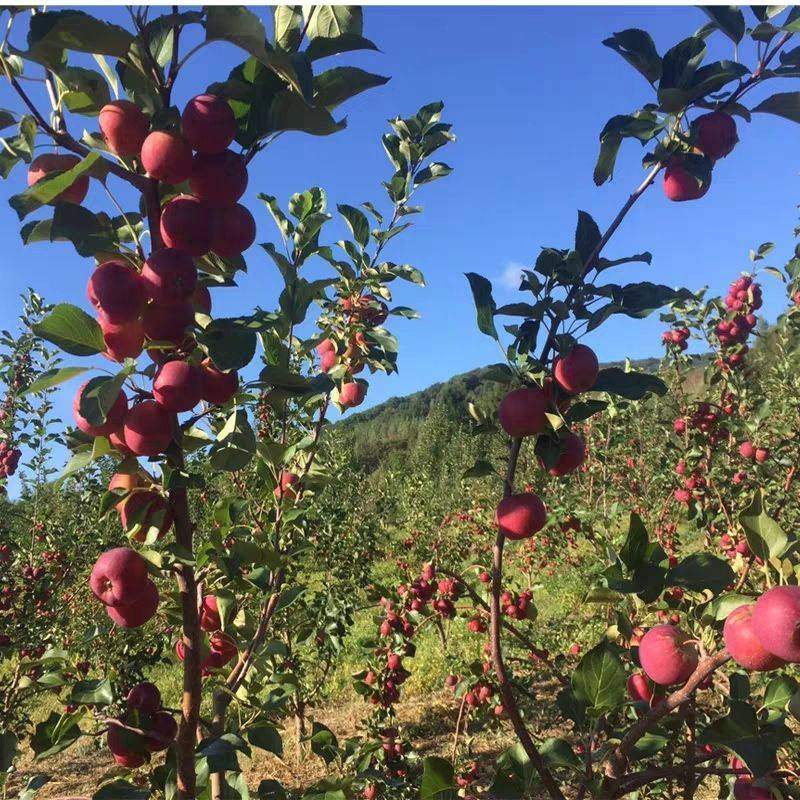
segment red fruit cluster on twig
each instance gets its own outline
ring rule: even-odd
[[[134,686],[129,692],[126,702],[126,710],[114,720],[110,720],[107,735],[107,743],[116,763],[127,768],[136,768],[149,761],[151,753],[166,750],[174,740],[177,734],[178,726],[172,714],[162,708],[161,696],[157,687],[151,683],[145,682]]]

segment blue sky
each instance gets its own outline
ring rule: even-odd
[[[395,303],[420,309],[419,322],[392,318],[391,327],[401,339],[400,376],[373,378],[366,406],[406,393],[498,359],[497,345],[477,332],[465,271],[476,271],[492,279],[498,304],[516,299],[507,277],[515,265],[532,265],[541,245],[571,246],[578,208],[590,211],[603,229],[643,176],[639,143],[626,142],[619,156],[614,181],[598,189],[591,183],[600,130],[609,116],[634,110],[651,98],[645,80],[601,41],[614,31],[634,26],[649,30],[661,52],[705,23],[704,14],[691,7],[526,8],[454,7],[367,7],[364,32],[383,52],[346,55],[342,60],[391,77],[390,83],[350,101],[342,111],[348,118],[347,130],[326,138],[287,134],[253,162],[247,202],[257,217],[259,242],[278,240],[273,223],[254,198],[259,191],[275,195],[285,203],[292,192],[316,185],[326,188],[330,202],[384,201],[380,183],[390,172],[379,139],[390,117],[412,113],[422,104],[441,98],[459,141],[441,154],[455,173],[419,193],[425,212],[410,231],[393,241],[386,257],[421,267],[429,283],[425,289],[397,283]],[[634,208],[606,252],[615,257],[650,249],[654,264],[617,269],[614,281],[642,279],[694,288],[708,283],[717,293],[748,264],[747,251],[767,239],[781,244],[770,263],[784,263],[790,252],[798,198],[796,126],[776,117],[755,114],[753,124],[739,123],[741,141],[734,153],[718,165],[709,194],[698,203],[668,203],[657,185]],[[21,246],[15,213],[0,206],[0,230],[4,243],[4,266],[0,273],[0,323],[10,328],[19,309],[18,295],[30,284],[52,302],[63,300],[87,306],[83,287],[93,264],[77,256],[69,244]],[[248,252],[249,271],[238,288],[215,293],[215,314],[243,312],[255,305],[274,307],[281,281],[269,258],[256,246]],[[655,316],[643,322],[620,317],[586,339],[604,360],[659,354],[660,324]],[[214,44],[191,59],[176,88],[175,102],[181,105],[242,60],[242,53],[228,44]],[[781,309],[783,289],[767,277],[765,312],[772,318]],[[732,43],[716,34],[710,47],[715,58],[733,58]],[[16,169],[3,189],[7,196],[23,189],[24,170]],[[87,200],[93,209],[108,209],[107,198],[95,188]],[[96,13],[124,24],[123,9],[99,9]],[[5,85],[0,97],[2,107],[20,107]],[[67,385],[60,406],[65,416],[74,387]],[[97,128],[94,120],[74,117],[73,127]],[[334,242],[343,231],[332,225],[327,236]],[[753,61],[746,45],[740,57]],[[254,9],[268,20],[270,9]],[[788,91],[788,81],[771,90]]]

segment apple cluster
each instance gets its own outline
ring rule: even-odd
[[[151,758],[149,754],[167,749],[176,737],[178,726],[172,714],[162,708],[162,699],[158,689],[153,683],[143,682],[131,688],[126,700],[126,709],[117,719],[110,721],[107,736],[107,743],[116,763],[127,768],[138,768]]]
[[[800,586],[778,586],[768,590],[753,603],[739,606],[726,617],[723,632],[725,646],[732,659],[747,671],[771,671],[790,663],[800,663]],[[699,656],[696,641],[674,624],[659,624],[647,631],[638,643],[638,657],[645,675],[657,685],[668,686],[685,683],[698,666]],[[643,684],[643,676],[638,674],[629,678],[629,691],[634,699],[652,699],[651,689]]]
[[[731,284],[724,301],[728,313],[727,318],[720,320],[714,328],[722,350],[716,364],[721,368],[735,369],[742,366],[748,349],[747,340],[757,324],[757,318],[754,312],[762,307],[762,290],[759,284],[754,282],[752,276],[744,275]]]
[[[135,104],[125,100],[109,103],[100,112],[99,125],[109,149],[119,156],[138,159],[147,176],[172,186],[188,183],[189,193],[178,194],[164,206],[161,221],[161,234],[166,246],[197,258],[211,252],[224,258],[234,258],[251,246],[255,238],[255,222],[249,211],[238,202],[247,187],[248,173],[244,157],[228,149],[235,136],[237,125],[231,106],[223,97],[205,93],[191,99],[182,112],[180,130],[150,130],[147,118]]]
[[[200,628],[209,634],[208,639],[203,648],[204,655],[201,664],[201,674],[206,677],[216,670],[221,669],[233,660],[238,654],[238,648],[236,643],[230,635],[222,631],[222,620],[216,595],[205,595],[202,600],[200,611]],[[180,637],[176,642],[175,649],[178,659],[182,662],[185,657],[185,646],[183,641]]]
[[[141,626],[155,615],[160,601],[158,589],[149,576],[147,563],[141,555],[130,548],[118,547],[105,552],[96,561],[90,575],[90,588],[97,599],[104,604],[108,616],[116,625],[127,628],[132,628]]]
[[[562,412],[572,397],[590,390],[595,384],[600,369],[595,353],[587,345],[577,344],[566,354],[556,359],[553,368],[553,380],[547,379],[542,386],[532,385],[512,390],[502,400],[498,409],[499,422],[507,434],[514,438],[536,436],[546,433],[550,426],[547,415]],[[547,519],[546,509],[540,498],[532,491],[505,497],[497,507],[495,518],[499,529],[506,538],[513,540],[528,539],[543,528]],[[556,477],[572,473],[582,465],[586,457],[585,443],[579,435],[565,429],[559,436],[559,454],[549,472]]]
[[[700,116],[692,124],[692,136],[694,143],[694,154],[703,156],[710,162],[712,168],[716,161],[730,154],[738,141],[736,123],[732,116],[721,110],[717,110]],[[685,154],[679,153],[672,156],[666,166],[663,178],[663,190],[669,200],[677,202],[700,199],[706,194],[711,184],[711,168],[701,180],[689,167],[689,162]]]
[[[21,455],[21,449],[13,447],[5,440],[0,441],[0,477],[8,478],[14,475],[18,466]]]
[[[688,346],[688,340],[690,337],[690,330],[684,326],[679,328],[673,328],[662,333],[662,340],[667,346],[682,352],[686,350]]]
[[[340,298],[338,303],[344,322],[343,327],[333,326],[327,332],[327,337],[318,344],[316,349],[322,371],[333,374],[340,382],[337,390],[336,401],[342,411],[362,405],[369,387],[366,381],[353,377],[364,370],[370,347],[368,335],[371,330],[382,325],[388,317],[388,306],[373,293],[366,292]]]

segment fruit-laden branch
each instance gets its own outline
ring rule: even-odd
[[[618,780],[627,766],[629,755],[635,745],[653,725],[691,698],[693,694],[700,684],[718,668],[730,660],[730,654],[725,649],[703,660],[681,688],[672,693],[654,707],[627,731],[618,745],[610,755],[608,766],[610,775]],[[614,797],[626,792],[616,791]]]
[[[539,650],[537,645],[507,619],[501,616],[501,625],[506,630],[525,647],[531,652]],[[471,600],[486,611],[490,611],[490,604],[485,601],[474,589],[464,582],[459,574],[443,570],[439,570],[444,574],[455,579],[460,581]],[[569,685],[570,682],[568,677],[558,672],[554,664],[548,658],[540,657],[540,660],[553,672],[553,677],[563,685]]]
[[[617,230],[633,206],[654,181],[664,165],[660,163],[651,169],[644,180],[629,197],[584,263],[580,276],[568,292],[564,302],[568,310],[578,291],[592,267],[606,245]],[[539,358],[540,363],[544,364],[554,346],[558,325],[552,325],[549,331]]]
[[[528,731],[520,713],[513,690],[510,676],[507,672],[502,653],[500,597],[502,588],[503,554],[505,538],[502,530],[498,530],[493,552],[490,633],[492,659],[503,704],[514,730],[531,762],[539,775],[549,795],[556,800],[565,800],[560,787],[547,767]],[[504,497],[509,497],[512,493],[515,472],[522,442],[522,438],[514,438],[511,442],[507,474],[504,483]]]
[[[14,76],[7,70],[7,76],[10,83],[31,113],[40,129],[46,134],[51,137],[56,144],[84,158],[92,152],[90,148],[78,142],[65,130],[56,130],[47,122],[41,113],[35,106],[25,91]],[[109,172],[143,191],[148,179],[126,169],[113,161],[103,158],[102,163],[104,168]]]
[[[616,797],[629,793],[660,780],[671,778],[680,778],[685,772],[686,766],[664,768],[655,768],[631,774],[625,780]],[[696,776],[702,777],[710,775],[718,775],[723,776],[740,774],[740,769],[730,768],[704,767],[695,769]],[[708,760],[714,756],[709,756],[701,760],[696,760],[692,763],[694,767],[698,764]]]
[[[182,798],[194,798],[196,793],[195,748],[202,695],[201,664],[201,633],[198,606],[197,584],[193,566],[178,563],[175,568],[181,602],[183,627],[182,632],[184,649],[182,710],[176,745],[176,754],[178,777],[178,788]],[[193,527],[189,511],[187,490],[183,487],[176,487],[169,490],[169,499],[174,521],[177,543],[188,552],[193,552]],[[180,450],[178,455],[170,458],[171,466],[177,471],[184,470],[183,455]]]
[[[215,691],[212,700],[213,707],[210,733],[216,736],[223,735],[227,711],[233,696],[243,683],[263,643],[281,597],[281,592],[285,579],[285,571],[281,567],[275,574],[269,590],[270,596],[261,611],[257,628],[248,646],[242,653],[227,679],[225,689]],[[318,418],[314,428],[312,450],[301,479],[308,474],[317,451],[317,447],[325,421],[330,402],[330,395],[326,395],[321,406]],[[211,774],[211,788],[212,800],[222,800],[224,793],[224,773],[216,772]],[[281,518],[279,509],[275,522],[276,540],[280,534]],[[295,500],[301,500],[303,491],[301,487]],[[286,416],[284,416],[284,437],[285,431]]]
[[[505,538],[499,529],[493,551],[492,586],[490,617],[490,638],[492,658],[498,680],[498,685],[506,711],[529,759],[536,769],[551,797],[563,800],[563,794],[539,753],[527,730],[514,697],[513,688],[502,656],[500,599],[502,578],[503,551]],[[567,294],[565,304],[569,308],[585,278],[601,253],[633,206],[652,184],[664,165],[660,163],[653,167],[639,186],[633,191],[585,261],[580,275]],[[504,480],[504,499],[512,494],[522,438],[512,439],[506,476]],[[555,343],[557,325],[551,325],[539,358],[540,363],[545,364]]]

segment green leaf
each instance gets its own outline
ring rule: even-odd
[[[97,71],[78,67],[68,67],[58,71],[57,76],[64,89],[61,98],[62,103],[72,112],[93,116],[98,115],[103,106],[111,100],[109,88],[104,76]]]
[[[361,36],[363,31],[363,13],[360,6],[345,6],[311,6],[312,11],[304,11],[312,14],[308,21],[307,32],[309,39],[313,40],[320,37],[327,38],[334,38],[346,35]]]
[[[465,479],[474,479],[497,474],[492,464],[484,460],[477,460],[475,464],[464,472],[462,478]]]
[[[197,340],[207,351],[209,356],[217,368],[222,371],[240,370],[249,364],[255,353],[257,342],[257,332],[248,326],[248,320],[236,318],[215,318],[197,336]]]
[[[648,33],[639,29],[626,29],[603,41],[603,44],[617,52],[652,84],[659,80],[662,74],[662,63],[652,39]]]
[[[734,581],[735,575],[727,562],[706,552],[702,552],[689,555],[667,573],[667,585],[677,586],[694,591],[702,591],[707,588],[714,594],[718,594]]]
[[[423,760],[423,773],[419,797],[423,800],[455,800],[457,793],[453,766],[451,762],[443,758],[430,756]]]
[[[106,678],[102,679],[78,681],[73,687],[70,697],[70,704],[89,704],[99,706],[103,706],[110,705],[113,701],[113,694],[110,681]]]
[[[497,768],[491,790],[491,795],[499,800],[521,800],[530,796],[538,777],[521,743],[517,743],[501,754],[496,763]]]
[[[349,99],[367,90],[386,84],[390,78],[368,72],[359,68],[346,66],[331,69],[320,74],[314,78],[314,99],[316,103],[329,109],[334,108]]]
[[[102,785],[92,796],[92,800],[146,800],[150,795],[150,789],[138,786],[121,779],[116,779]]]
[[[249,743],[254,746],[274,754],[280,758],[283,754],[283,747],[281,735],[277,727],[269,722],[264,723],[259,723],[247,730],[247,738]]]
[[[477,312],[477,325],[481,332],[499,341],[499,337],[494,322],[494,317],[497,307],[492,295],[492,285],[490,281],[476,273],[465,273],[469,282]]]
[[[95,377],[89,380],[80,396],[79,411],[82,417],[92,425],[99,426],[105,423],[109,412],[117,400],[125,380],[129,374],[129,370],[124,369],[114,377],[104,376]]]
[[[321,723],[314,721],[312,724],[312,732],[308,740],[310,743],[311,751],[323,759],[326,764],[330,764],[337,758],[338,752],[338,740],[332,731],[327,727]]]
[[[299,93],[303,95],[303,89],[288,54],[273,50],[267,42],[265,30],[261,19],[253,12],[242,6],[212,6],[205,6],[206,18],[206,41],[221,40],[227,41],[243,49],[286,81]]]
[[[132,35],[122,27],[102,21],[82,11],[72,10],[48,11],[31,16],[27,40],[29,48],[33,50],[41,47],[65,49],[94,54],[108,55],[124,59],[134,40]]]
[[[417,173],[414,179],[414,185],[417,187],[448,175],[453,171],[448,165],[440,162],[432,162],[429,166],[422,169]]]
[[[18,796],[18,800],[33,800],[39,790],[51,780],[50,775],[38,774],[30,777],[24,787],[20,792]]]
[[[275,43],[280,47],[289,52],[297,50],[301,44],[302,18],[301,6],[280,5],[274,7],[273,14]]]
[[[600,370],[597,381],[590,391],[606,392],[632,400],[639,400],[652,393],[663,397],[667,392],[667,387],[661,379],[654,375],[637,372],[627,372],[623,369],[615,367]]]
[[[755,555],[765,560],[781,557],[785,551],[788,543],[788,537],[777,521],[768,516],[764,507],[763,490],[759,489],[755,494],[750,504],[739,513],[739,521],[744,530],[749,547]]]
[[[38,336],[56,345],[66,352],[78,356],[88,356],[104,352],[106,348],[101,329],[97,321],[76,306],[70,304],[62,303],[56,305],[50,313],[40,322],[32,326],[33,331]]]
[[[572,676],[572,685],[577,698],[597,714],[615,709],[622,701],[625,695],[626,677],[624,668],[617,654],[608,642],[602,642],[583,656]]]
[[[587,212],[578,211],[578,220],[575,237],[575,250],[579,253],[584,265],[586,265],[595,248],[599,243],[601,239],[601,233],[594,219]]]
[[[28,386],[20,392],[21,396],[32,394],[36,394],[58,385],[74,377],[87,371],[88,368],[82,367],[65,367],[63,368],[56,368],[44,371]]]
[[[74,203],[57,203],[54,208],[52,219],[27,222],[21,229],[22,240],[25,245],[40,242],[70,241],[80,256],[91,257],[99,253],[117,249],[121,238],[112,221],[106,214],[96,214]],[[128,212],[128,218],[135,227],[140,228],[142,216]]]
[[[623,138],[619,134],[613,133],[602,136],[600,149],[595,167],[593,173],[593,180],[596,186],[601,186],[612,177],[617,156]]]
[[[789,700],[798,689],[798,681],[787,675],[781,675],[772,679],[767,686],[765,690],[763,703],[764,707],[784,711]]]
[[[370,227],[369,222],[365,214],[351,205],[341,204],[336,207],[345,220],[355,240],[360,244],[363,249],[369,243]]]
[[[346,120],[336,121],[327,109],[321,107],[308,105],[298,93],[286,90],[277,93],[273,99],[269,109],[269,120],[270,128],[274,131],[295,130],[319,136],[327,136],[342,130],[346,127]]]
[[[583,766],[581,762],[570,745],[566,740],[557,738],[548,738],[540,745],[540,752],[546,763],[550,766],[556,768],[570,768],[578,770],[582,770]]]
[[[60,753],[76,741],[81,734],[76,717],[68,714],[59,715],[55,712],[51,712],[47,719],[37,724],[33,735],[30,740],[30,745],[36,757],[37,761]]]
[[[18,749],[18,740],[15,734],[9,731],[0,731],[0,773],[6,773],[14,762]]]
[[[639,567],[643,562],[647,552],[649,541],[646,528],[640,517],[633,511],[630,515],[628,531],[625,543],[620,551],[620,558],[628,569],[632,571]]]
[[[738,44],[742,39],[744,35],[746,27],[744,16],[740,9],[734,6],[700,6],[701,10],[710,18],[719,29],[735,43]]]
[[[783,93],[777,93],[767,98],[752,109],[753,112],[768,113],[780,116],[794,122],[800,122],[800,92],[787,92]]]
[[[14,195],[9,199],[9,203],[16,212],[20,220],[24,219],[28,214],[44,205],[51,203],[65,190],[94,166],[101,158],[100,153],[94,152],[88,155],[73,168],[56,173],[52,173],[38,181],[20,194]]]
[[[235,409],[217,435],[216,440],[210,451],[210,465],[214,470],[236,471],[245,467],[256,452],[256,439],[245,410],[241,409]]]
[[[344,34],[336,37],[315,37],[309,44],[305,51],[306,57],[311,61],[347,52],[362,50],[378,51],[377,46],[371,41],[357,34]]]

